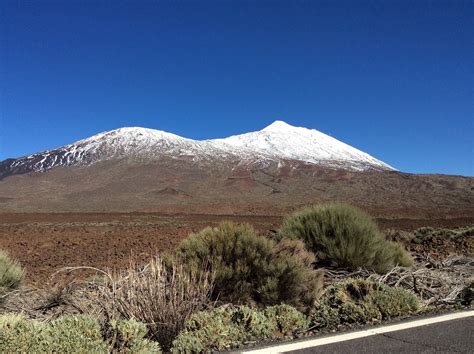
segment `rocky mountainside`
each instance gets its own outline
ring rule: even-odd
[[[198,141],[181,137],[164,131],[142,128],[123,128],[107,132],[55,149],[34,154],[16,159],[10,159],[0,162],[0,178],[32,172],[42,172],[59,167],[72,166],[87,166],[99,162],[126,158],[143,162],[156,161],[164,157],[182,158],[187,157],[196,162],[202,161],[231,162],[237,161],[265,166],[272,162],[284,160],[294,160],[313,164],[358,171],[375,170],[393,170],[393,168],[369,155],[316,130],[296,127],[281,121],[277,121],[260,131],[239,135],[223,139]]]
[[[279,120],[260,131],[234,136],[224,139],[197,141],[160,131],[141,128],[124,128],[100,134],[67,146],[0,163],[0,212],[159,212],[209,214],[250,214],[281,215],[306,205],[332,201],[349,202],[370,211],[374,216],[406,218],[442,218],[465,217],[474,219],[474,177],[436,175],[419,175],[400,172],[369,155],[315,130],[293,127]]]

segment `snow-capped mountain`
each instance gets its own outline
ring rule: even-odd
[[[383,162],[367,154],[325,134],[313,129],[292,126],[282,121],[278,120],[260,131],[233,136],[223,139],[217,139],[212,141],[237,149],[250,149],[255,153],[262,156],[267,156],[274,159],[282,159],[303,161],[314,164],[322,164],[356,170],[378,169],[385,170],[394,170],[394,168]]]
[[[313,164],[358,171],[371,170],[395,170],[391,166],[365,153],[316,130],[291,126],[283,121],[276,121],[260,131],[233,136],[227,138],[198,141],[181,137],[177,135],[158,130],[142,128],[123,128],[98,134],[89,138],[59,148],[38,153],[16,159],[10,159],[0,162],[0,178],[15,174],[34,172],[43,172],[57,167],[72,166],[86,166],[102,161],[124,158],[145,161],[156,160],[164,156],[175,158],[188,158],[196,162],[202,161],[223,160],[261,162],[292,160]]]

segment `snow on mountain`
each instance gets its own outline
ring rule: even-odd
[[[394,168],[383,162],[367,154],[325,134],[313,129],[292,126],[282,121],[278,120],[260,131],[233,136],[223,139],[218,139],[213,141],[237,148],[249,148],[261,155],[265,155],[277,159],[298,160],[316,164],[326,164],[336,166],[343,166],[357,170],[365,170],[369,168],[374,168],[386,170],[393,170]]]
[[[86,139],[59,148],[38,153],[16,159],[11,159],[0,162],[0,176],[37,171],[43,171],[62,166],[83,166],[102,161],[127,157],[142,160],[151,160],[166,156],[179,158],[188,157],[195,161],[219,159],[219,160],[266,161],[297,160],[312,164],[320,164],[332,167],[354,170],[393,170],[393,168],[369,155],[316,130],[292,126],[282,121],[276,121],[260,131],[233,136],[227,138],[198,141],[181,137],[177,135],[158,130],[142,128],[123,128],[98,134]]]

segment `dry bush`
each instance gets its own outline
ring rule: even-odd
[[[448,305],[464,301],[463,297],[463,293],[468,286],[472,276],[474,267],[474,259],[471,257],[453,256],[448,258],[441,262],[429,260],[417,265],[411,269],[396,267],[384,275],[372,275],[371,277],[385,284],[392,286],[398,286],[412,291],[418,295],[423,301],[425,305]]]
[[[419,296],[424,306],[442,306],[451,305],[459,303],[466,306],[471,304],[469,292],[474,266],[474,258],[470,257],[455,256],[451,256],[442,261],[436,261],[429,258],[421,259],[411,268],[396,267],[384,274],[378,274],[367,270],[361,269],[352,272],[338,269],[330,269],[326,271],[328,282],[332,284],[343,280],[347,278],[370,279],[394,287],[401,287],[411,291]]]
[[[148,329],[148,337],[159,342],[165,350],[169,349],[171,343],[183,327],[186,320],[194,313],[204,308],[209,302],[209,297],[213,287],[213,276],[208,273],[204,274],[193,271],[176,261],[167,267],[161,259],[157,257],[142,269],[132,263],[128,269],[118,272],[106,272],[102,282],[95,282],[90,285],[95,290],[89,294],[88,300],[84,302],[82,307],[100,311],[102,320],[105,324],[124,319],[134,319],[144,323]],[[119,338],[113,327],[106,329],[111,332],[107,336],[113,338]]]
[[[48,322],[56,319],[64,315],[71,315],[85,313],[92,314],[92,311],[86,311],[77,305],[83,305],[90,291],[88,287],[88,283],[74,281],[66,282],[61,281],[56,282],[54,277],[42,288],[35,288],[25,287],[11,292],[0,308],[0,313],[22,313],[29,318]]]

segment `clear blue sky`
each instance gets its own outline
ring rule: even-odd
[[[66,144],[102,131],[125,126],[140,126],[164,130],[195,139],[214,138],[260,129],[278,118],[292,124],[317,129],[371,154],[406,172],[473,175],[473,135],[474,5],[473,1],[340,1],[127,1],[17,1],[1,0],[0,76],[0,159],[15,157]]]

